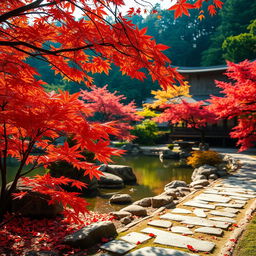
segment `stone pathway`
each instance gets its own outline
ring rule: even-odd
[[[196,256],[208,254],[218,256],[222,255],[224,246],[230,239],[231,235],[239,225],[239,222],[246,217],[246,212],[256,202],[256,158],[235,154],[231,156],[240,159],[243,165],[241,169],[233,175],[226,178],[217,180],[209,186],[187,197],[185,201],[178,204],[175,209],[166,210],[134,227],[125,234],[119,236],[116,240],[103,244],[100,248],[107,252],[101,255],[113,255],[138,256]]]

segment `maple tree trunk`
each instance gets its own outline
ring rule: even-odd
[[[204,145],[205,141],[205,134],[204,130],[200,129],[201,139],[201,143],[203,143]]]

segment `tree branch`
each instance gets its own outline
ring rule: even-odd
[[[10,11],[1,15],[0,18],[0,22],[3,22],[14,16],[18,16],[24,12],[29,10],[34,9],[40,6],[40,4],[45,0],[36,0],[36,1],[18,8]]]

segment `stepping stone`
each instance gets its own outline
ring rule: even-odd
[[[233,213],[237,213],[240,211],[238,209],[230,208],[225,208],[221,210]]]
[[[220,192],[218,190],[214,189],[208,189],[204,191],[206,192],[204,193],[213,194],[217,194]]]
[[[228,212],[222,211],[210,211],[210,214],[219,216],[230,217],[232,218],[236,216],[236,214]]]
[[[165,214],[161,216],[160,215],[160,219],[167,219],[180,222],[180,221],[185,220],[188,216],[174,214],[168,213]]]
[[[192,212],[198,217],[202,217],[203,218],[207,217],[207,216],[203,209],[196,209]]]
[[[216,205],[216,206],[220,206],[232,208],[236,208],[240,209],[243,208],[244,204],[238,204],[224,203],[219,203],[217,204]]]
[[[235,200],[235,203],[240,204],[244,206],[247,202],[239,200]]]
[[[179,233],[188,235],[192,235],[193,234],[193,230],[192,232],[188,227],[178,226],[173,226],[171,229],[171,231],[175,233]]]
[[[193,231],[200,233],[202,233],[212,235],[221,236],[223,234],[223,230],[219,228],[203,227],[201,227],[196,229]]]
[[[248,198],[242,197],[238,196],[240,197],[236,196],[230,196],[230,198],[235,199],[242,201],[247,201],[250,199]]]
[[[142,234],[137,232],[131,232],[124,236],[123,236],[119,238],[125,241],[130,243],[137,244],[138,242],[142,243],[150,239],[151,237],[147,235]]]
[[[249,198],[255,198],[255,196],[254,195],[244,194],[240,193],[242,194],[230,192],[219,192],[219,194],[224,195],[235,196]]]
[[[176,247],[187,248],[188,245],[190,245],[195,249],[200,251],[209,252],[213,250],[215,246],[215,244],[211,242],[206,241],[202,241],[202,240],[184,236],[182,235],[175,234],[173,233],[155,229],[153,228],[147,228],[142,230],[142,232],[147,233],[152,233],[156,235],[157,236],[155,240],[154,239],[154,243],[156,243],[168,246],[172,246]]]
[[[199,199],[200,200],[211,202],[227,203],[228,202],[231,200],[229,197],[219,196],[220,195],[207,194],[203,193],[198,196],[194,198],[195,200]]]
[[[157,247],[145,247],[134,251],[130,253],[125,255],[126,256],[200,256],[197,254],[192,254],[176,250],[163,248]]]
[[[201,226],[210,227],[215,227],[219,228],[226,229],[230,226],[230,223],[226,222],[225,223],[220,221],[214,221],[197,217],[194,217],[194,219],[186,220],[182,221],[181,223],[185,224]]]
[[[174,213],[185,214],[189,214],[193,212],[191,211],[186,209],[180,208],[176,208],[174,209],[170,212]]]
[[[172,226],[172,222],[163,220],[153,220],[149,222],[148,221],[148,225],[159,227],[164,228],[168,228]]]
[[[236,223],[236,220],[232,219],[233,218],[223,217],[211,217],[208,219],[215,221],[223,222],[228,223]]]
[[[100,246],[100,250],[101,249],[118,254],[123,254],[135,248],[136,246],[136,245],[120,240],[113,240]]]
[[[210,209],[215,209],[215,205],[206,204],[204,203],[200,203],[196,201],[191,201],[193,200],[189,201],[183,204],[184,206],[188,206],[201,208]]]
[[[194,225],[210,227],[216,227],[225,229],[228,228],[229,224],[227,223],[228,224],[221,222],[215,222],[207,219],[196,217],[179,215],[167,213],[167,214],[162,215],[160,218],[167,219],[180,222],[180,221],[184,224]]]

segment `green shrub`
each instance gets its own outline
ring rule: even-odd
[[[174,146],[174,144],[168,144],[167,147],[171,150],[173,150]]]
[[[131,132],[132,135],[136,136],[135,140],[134,138],[134,143],[137,143],[141,145],[154,145],[157,138],[157,134],[158,130],[157,124],[154,121],[147,119],[140,124],[136,125],[132,131]]]
[[[118,142],[114,142],[113,145],[114,147],[121,148],[122,146],[127,144],[129,142],[123,141],[124,142],[119,141]]]
[[[188,157],[187,162],[188,165],[190,165],[195,168],[206,164],[210,165],[215,166],[221,163],[222,162],[222,158],[220,154],[218,152],[214,151],[194,151],[190,157]]]

